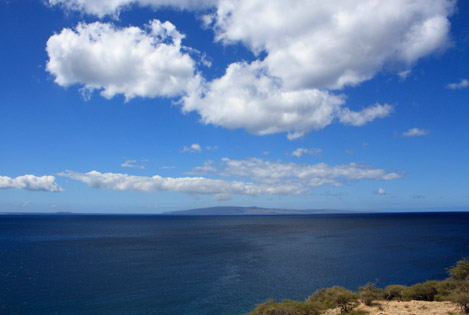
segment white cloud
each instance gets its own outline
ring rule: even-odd
[[[456,2],[448,0],[406,0],[384,1],[364,0],[296,1],[292,2],[284,1],[242,0],[235,2],[228,0],[219,0],[216,12],[206,18],[216,30],[216,39],[226,44],[242,42],[255,53],[263,51],[267,53],[264,62],[272,75],[281,78],[287,89],[322,88],[339,89],[347,85],[354,85],[370,79],[388,64],[401,64],[405,69],[420,58],[445,47],[448,42],[449,22],[447,18],[454,9]]]
[[[151,177],[143,176],[134,176],[118,173],[101,173],[96,171],[92,171],[87,173],[80,173],[69,171],[58,174],[66,177],[86,183],[92,188],[125,191],[130,191],[151,192],[155,191],[178,192],[196,195],[207,195],[216,194],[215,198],[228,198],[228,195],[235,194],[256,196],[257,195],[295,195],[304,192],[301,188],[296,185],[288,184],[269,185],[263,184],[255,184],[247,182],[237,181],[230,181],[218,179],[210,179],[202,177],[181,177],[177,178],[163,177],[156,175]]]
[[[196,143],[192,144],[189,148],[188,146],[184,146],[183,150],[181,151],[184,152],[200,152],[198,153],[202,152],[202,148],[201,147],[198,143]]]
[[[226,193],[221,193],[216,195],[211,199],[214,201],[226,201],[231,200],[231,195]]]
[[[344,97],[335,95],[323,90],[315,89],[306,89],[289,91],[284,89],[279,78],[272,77],[260,62],[246,63],[232,63],[228,68],[225,75],[205,84],[197,91],[190,93],[182,98],[182,108],[184,112],[197,111],[204,123],[222,126],[229,129],[244,128],[251,133],[261,135],[283,132],[288,132],[288,138],[293,139],[301,137],[312,130],[322,129],[333,122],[337,118],[346,124],[358,126],[379,117],[385,117],[393,108],[388,105],[376,105],[358,112],[354,112],[349,109],[340,107],[344,104]]]
[[[339,115],[341,122],[347,125],[358,126],[362,126],[367,123],[372,121],[377,118],[382,118],[387,116],[393,111],[393,107],[387,104],[382,105],[380,104],[376,104],[364,109],[358,112],[354,112],[347,108],[342,109]]]
[[[0,176],[0,189],[6,189],[10,188],[17,189],[22,189],[34,191],[38,191],[59,192],[64,190],[60,187],[59,187],[54,176],[44,176],[24,175],[13,178],[6,176]]]
[[[346,86],[355,85],[372,78],[388,65],[406,70],[421,57],[445,48],[448,42],[449,22],[447,18],[453,11],[455,2],[444,0],[417,0],[376,1],[370,0],[297,1],[293,3],[284,1],[242,0],[238,1],[220,0],[214,13],[205,17],[204,21],[216,31],[216,39],[228,45],[239,42],[244,44],[256,54],[265,53],[265,58],[250,63],[240,62],[229,64],[225,75],[205,84],[198,93],[191,93],[183,99],[183,111],[197,110],[203,122],[225,127],[230,129],[243,128],[252,133],[262,135],[288,131],[289,139],[299,138],[312,130],[323,129],[337,118],[341,123],[354,126],[361,126],[377,118],[382,118],[390,114],[392,106],[377,104],[357,112],[342,107],[345,97],[341,95],[334,95],[327,90],[341,89]]]
[[[325,185],[341,186],[347,181],[366,180],[394,180],[402,177],[404,173],[388,173],[382,169],[377,169],[356,163],[343,164],[331,166],[324,163],[310,164],[303,164],[280,162],[272,162],[257,158],[253,158],[246,160],[232,160],[227,158],[223,158],[220,164],[216,165],[210,161],[199,167],[193,168],[192,174],[215,174],[222,177],[246,178],[252,181],[268,184],[287,184],[302,185],[307,190],[312,187],[317,187]]]
[[[430,132],[427,130],[416,128],[412,128],[402,134],[403,137],[407,137],[424,136],[426,135]]]
[[[291,153],[292,156],[296,156],[297,158],[301,158],[301,156],[305,154],[314,155],[320,154],[322,151],[321,149],[317,148],[305,149],[307,148],[298,148]]]
[[[144,169],[145,167],[142,165],[137,164],[137,161],[135,160],[127,160],[119,166],[123,167],[134,168]]]
[[[336,120],[346,125],[361,126],[375,119],[385,117],[391,113],[392,107],[386,104],[377,104],[355,112],[344,106],[346,96],[331,91],[359,84],[372,78],[383,69],[396,71],[397,75],[406,76],[414,63],[423,57],[447,47],[450,24],[448,18],[454,10],[456,2],[451,0],[404,0],[386,1],[364,0],[297,1],[229,0],[198,1],[184,0],[49,0],[50,5],[59,5],[97,15],[116,14],[131,4],[156,8],[166,6],[192,10],[213,7],[202,19],[206,25],[213,28],[216,40],[227,45],[240,42],[262,58],[249,62],[238,61],[228,65],[224,75],[209,81],[202,79],[197,72],[195,61],[186,53],[180,43],[183,37],[169,22],[162,24],[155,20],[144,30],[133,27],[118,29],[106,23],[80,24],[76,31],[66,29],[60,34],[52,36],[48,43],[49,61],[48,70],[56,76],[56,82],[61,85],[82,84],[85,92],[100,88],[106,98],[122,93],[129,99],[136,96],[149,97],[163,96],[178,97],[183,112],[197,111],[203,123],[234,129],[242,128],[253,134],[262,135],[286,132],[289,139],[299,138],[312,131],[324,128]],[[158,37],[154,35],[153,25],[157,25]]]
[[[452,89],[460,89],[469,87],[469,80],[465,79],[461,79],[460,82],[456,83],[451,83],[447,85],[447,88]]]
[[[61,6],[68,10],[77,10],[101,17],[108,15],[116,15],[121,11],[132,5],[146,6],[150,6],[154,8],[165,7],[171,7],[179,9],[189,8],[190,9],[202,9],[213,5],[218,1],[214,0],[97,0],[49,0],[49,4],[53,6]]]
[[[103,173],[96,171],[85,173],[69,171],[64,172],[59,175],[83,182],[93,188],[126,191],[134,191],[149,192],[158,191],[187,193],[195,196],[200,195],[214,195],[212,200],[229,200],[232,194],[253,196],[262,195],[296,195],[309,193],[312,188],[327,185],[340,186],[350,181],[367,180],[394,180],[402,177],[404,173],[389,173],[382,169],[376,169],[369,166],[353,163],[330,166],[324,163],[312,164],[301,164],[281,162],[271,162],[256,158],[245,160],[232,160],[224,157],[218,165],[212,161],[208,161],[202,166],[194,168],[190,174],[206,174],[216,178],[209,178],[197,176],[180,177],[142,176],[136,176],[118,173]]]
[[[136,27],[119,28],[108,23],[97,22],[89,24],[81,23],[74,30],[66,28],[60,33],[50,37],[47,43],[47,50],[49,57],[46,69],[55,77],[55,82],[64,87],[76,84],[81,85],[85,97],[95,90],[101,90],[101,95],[106,98],[111,98],[117,94],[123,94],[127,100],[137,97],[155,97],[160,96],[171,97],[180,95],[194,87],[198,86],[199,77],[195,72],[195,62],[189,55],[182,50],[181,41],[184,37],[170,22],[161,23],[157,20],[153,20],[143,29]]]
[[[386,195],[387,193],[385,189],[381,188],[378,189],[378,190],[374,192],[375,194],[382,195]]]
[[[411,70],[403,70],[405,71],[398,72],[398,76],[403,80],[404,80],[411,74]]]

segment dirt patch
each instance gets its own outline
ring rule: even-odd
[[[445,315],[452,314],[457,315],[462,314],[461,310],[456,304],[449,302],[438,302],[416,301],[408,301],[404,302],[398,301],[380,301],[371,306],[367,306],[362,304],[355,309],[368,311],[370,315]],[[340,309],[332,309],[334,310],[329,310],[324,313],[326,315],[333,315],[340,314]]]

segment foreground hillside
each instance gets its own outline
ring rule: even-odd
[[[460,307],[456,304],[452,302],[420,301],[412,300],[414,301],[386,301],[378,302],[369,307],[363,303],[361,303],[356,307],[355,312],[359,315],[361,310],[363,314],[376,315],[437,315],[462,314]],[[336,308],[334,309],[327,310],[322,314],[327,315],[333,315],[340,314],[340,308]]]
[[[367,314],[386,315],[400,315],[411,314],[415,315],[440,314],[448,315],[469,314],[469,260],[465,259],[457,262],[455,266],[448,270],[450,276],[444,281],[427,281],[423,283],[418,283],[408,287],[401,285],[389,285],[383,289],[376,287],[373,282],[361,287],[357,293],[339,286],[317,290],[305,302],[299,301],[285,300],[281,302],[270,300],[257,306],[251,315],[334,315],[338,314],[361,315]]]

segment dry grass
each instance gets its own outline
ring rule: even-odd
[[[460,308],[455,304],[451,302],[438,302],[416,301],[391,301],[387,302],[383,301],[373,303],[375,304],[371,306],[368,306],[361,304],[355,309],[368,311],[370,315],[445,315],[452,314],[457,315],[462,314]],[[333,315],[340,314],[340,309],[334,309],[332,310],[328,310],[323,314],[328,315]]]

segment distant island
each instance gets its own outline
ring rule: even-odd
[[[249,215],[298,215],[321,214],[341,214],[364,213],[372,213],[374,212],[354,211],[344,210],[322,209],[301,210],[272,208],[264,208],[253,206],[249,207],[229,206],[220,206],[216,207],[200,208],[194,209],[164,212],[161,214],[166,215],[209,215],[224,216],[222,215],[234,216],[238,215],[242,216]]]

